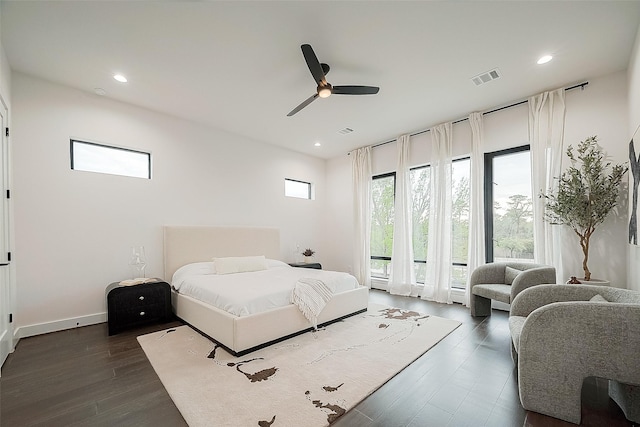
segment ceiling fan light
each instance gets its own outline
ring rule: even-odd
[[[322,87],[318,89],[318,96],[321,98],[326,98],[330,96],[332,92],[330,87]]]

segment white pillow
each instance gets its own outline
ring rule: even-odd
[[[230,257],[216,258],[213,260],[215,267],[216,274],[222,275],[227,274],[265,270],[268,268],[267,262],[265,256],[250,256],[246,257]]]

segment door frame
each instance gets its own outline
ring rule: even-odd
[[[14,351],[16,345],[14,324],[12,319],[15,306],[15,275],[14,266],[9,256],[13,242],[12,205],[9,192],[12,178],[9,138],[6,131],[9,127],[9,109],[1,93],[0,95],[0,172],[0,376],[2,365],[10,353]]]

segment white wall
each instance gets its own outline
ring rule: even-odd
[[[565,144],[575,144],[592,135],[598,135],[601,143],[614,162],[624,162],[627,158],[627,88],[625,72],[605,76],[591,79],[585,90],[576,89],[566,93],[567,112],[566,117]],[[627,287],[626,248],[628,198],[624,192],[620,211],[610,217],[593,236],[589,265],[595,277],[607,277],[617,287]],[[484,129],[487,152],[528,144],[528,104],[524,104],[484,116]],[[328,201],[329,211],[334,212],[349,213],[332,218],[332,227],[346,235],[353,236],[353,214],[351,209],[350,162],[348,156],[329,160],[327,166],[327,190],[332,196]],[[374,175],[395,170],[396,154],[396,143],[390,143],[373,149],[372,166]],[[429,163],[431,133],[424,133],[411,139],[411,166]],[[567,232],[564,244],[567,249],[563,252],[566,271],[576,270],[578,276],[582,272],[580,251],[577,239],[571,232]],[[453,150],[456,157],[469,154],[471,134],[468,121],[453,125]],[[333,265],[345,269],[353,262],[353,246],[350,239],[346,245],[342,240],[331,246],[325,246],[332,254]],[[346,190],[349,194],[334,195]],[[425,128],[436,125],[425,123]],[[451,117],[456,120],[462,117]]]
[[[633,137],[634,133],[640,126],[640,29],[639,27],[628,69],[629,118],[628,141]],[[640,246],[633,245],[629,245],[628,261],[629,269],[629,288],[640,291]],[[638,139],[639,132],[636,137]]]
[[[17,322],[23,336],[103,320],[106,308],[104,290],[108,283],[130,277],[128,266],[131,245],[144,245],[148,254],[147,277],[162,277],[162,225],[230,225],[278,227],[281,231],[282,260],[291,261],[295,245],[317,249],[319,262],[323,261],[322,230],[314,225],[322,222],[326,195],[324,161],[175,118],[20,74],[13,74],[12,144],[14,152],[15,259],[17,266]],[[152,152],[153,179],[149,180],[75,171],[70,169],[70,137]],[[315,185],[315,200],[284,198],[284,177],[309,181]]]
[[[597,135],[600,144],[604,147],[612,162],[626,164],[628,157],[628,110],[626,72],[622,72],[589,80],[589,84],[584,91],[577,89],[567,93],[566,106],[565,144],[576,144],[588,136]],[[594,278],[602,278],[610,280],[613,286],[624,288],[628,287],[626,254],[628,243],[628,178],[624,176],[619,206],[594,233],[590,240],[589,267]],[[578,238],[565,227],[563,247],[563,261],[566,272],[574,271],[582,272],[581,264],[582,260]]]

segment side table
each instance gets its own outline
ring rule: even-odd
[[[122,286],[117,282],[112,283],[105,289],[108,312],[108,325],[109,335],[114,335],[124,330],[154,323],[162,323],[171,321],[173,317],[171,305],[171,292],[170,285],[162,280],[157,282],[147,283],[129,286]]]

